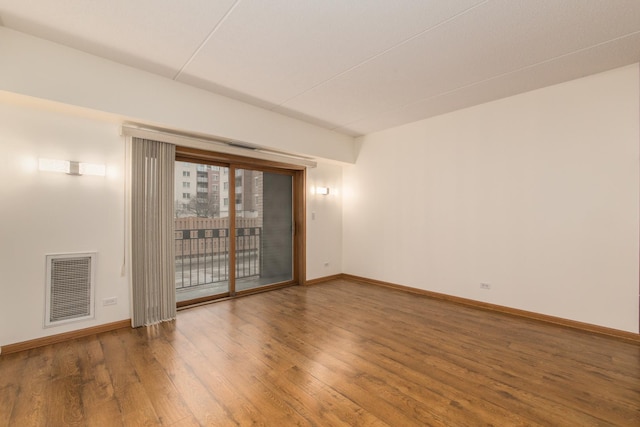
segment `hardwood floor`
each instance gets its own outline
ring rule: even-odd
[[[184,426],[212,425],[323,426],[481,426],[599,426],[603,425],[640,426],[640,345],[491,312],[484,311],[375,286],[338,280],[310,287],[293,287],[180,311],[176,322],[132,330],[124,329],[0,357],[0,426],[130,426],[153,425]]]

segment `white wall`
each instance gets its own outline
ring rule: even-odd
[[[355,165],[344,168],[343,233],[344,272],[370,278],[638,333],[639,179],[640,108],[639,69],[637,64],[365,136]],[[491,290],[480,290],[480,282],[491,284]],[[387,201],[391,195],[395,202],[391,207]]]
[[[124,143],[119,134],[117,123],[92,118],[77,116],[0,97],[0,145],[2,149],[0,178],[0,346],[130,318],[128,279],[121,274],[124,256]],[[44,329],[45,269],[45,255],[52,253],[98,251],[96,285],[96,319]],[[74,176],[37,171],[37,157],[76,160],[106,164],[108,168],[108,177]],[[102,307],[101,300],[108,297],[117,297],[118,305]]]
[[[306,208],[307,242],[307,279],[310,280],[342,273],[342,166],[333,164],[319,162],[317,168],[307,170],[307,204]],[[328,187],[330,191],[328,195],[315,194],[316,187]]]
[[[2,63],[0,70],[0,90],[113,114],[130,121],[180,131],[247,142],[281,150],[344,162],[353,162],[355,158],[354,138],[276,113],[167,79],[18,32],[0,26],[0,56]]]
[[[124,140],[119,134],[122,119],[118,117],[8,93],[0,92],[0,146],[2,150],[0,173],[0,306],[0,346],[131,318],[129,277],[122,273],[125,252],[125,184],[124,180],[125,160]],[[80,252],[98,251],[95,319],[44,329],[45,269],[45,255],[52,253]],[[342,168],[320,160],[317,168],[308,170],[307,187],[328,186],[333,190],[331,196],[308,195],[307,202],[307,277],[311,279],[341,273],[342,209],[340,192]],[[78,160],[107,164],[109,175],[105,178],[85,176],[79,177],[37,171],[37,157]],[[118,297],[118,305],[103,307],[102,298]],[[315,220],[311,219],[311,212],[316,212]]]

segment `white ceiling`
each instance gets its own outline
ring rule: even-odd
[[[368,133],[640,61],[640,0],[180,0],[0,0],[0,25],[49,40],[354,136]]]

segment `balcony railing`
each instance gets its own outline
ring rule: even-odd
[[[229,280],[229,229],[200,229],[176,230],[175,237],[176,288],[180,289],[226,281]],[[236,228],[235,247],[235,275],[236,279],[259,276],[262,256],[261,245],[261,227]]]

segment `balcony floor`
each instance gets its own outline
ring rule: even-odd
[[[222,281],[213,283],[194,286],[183,288],[176,289],[176,301],[181,302],[216,295],[228,293],[228,281]],[[291,280],[291,276],[275,277],[264,277],[254,276],[252,277],[236,279],[236,291],[240,291],[257,288],[286,281]]]

